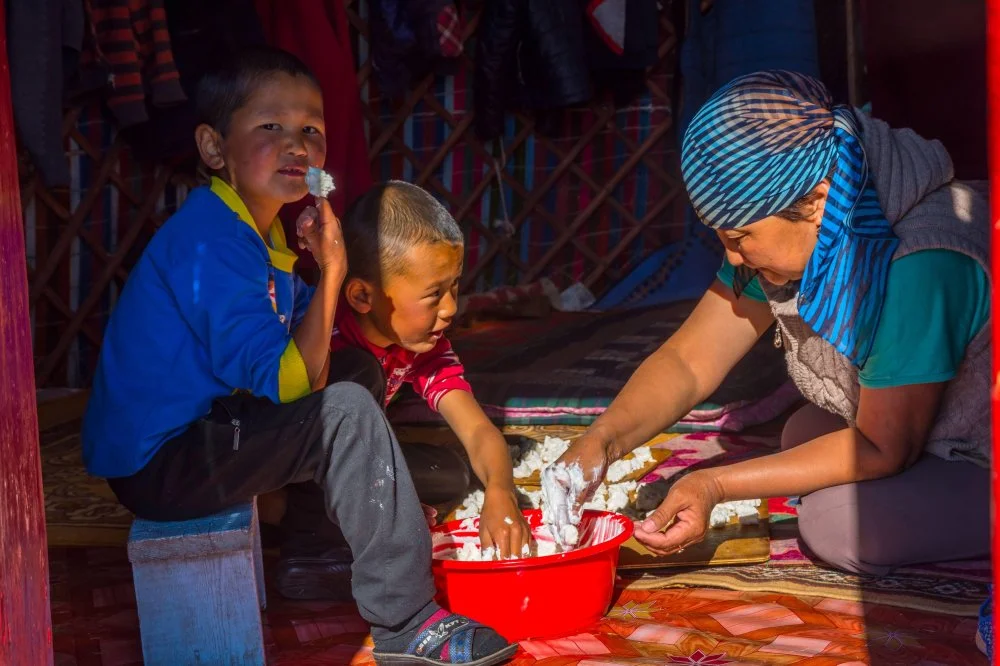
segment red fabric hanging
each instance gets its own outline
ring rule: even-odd
[[[349,25],[343,0],[256,0],[257,9],[268,43],[294,54],[314,72],[322,87],[327,140],[326,170],[331,173],[337,188],[329,200],[337,216],[343,215],[348,205],[372,186],[372,179],[356,72],[350,41]],[[311,198],[283,207],[281,215],[288,238],[295,239],[294,223],[299,213]],[[302,258],[298,264],[300,272],[316,267],[308,251],[299,251]],[[297,248],[293,240],[290,245]]]

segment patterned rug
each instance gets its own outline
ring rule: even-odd
[[[798,537],[796,498],[772,498],[769,503],[771,542],[771,559],[767,564],[733,567],[712,567],[693,569],[665,569],[652,572],[629,583],[630,589],[658,589],[678,587],[711,587],[743,592],[761,592],[818,596],[835,600],[878,603],[904,608],[973,617],[987,595],[991,577],[991,565],[987,559],[907,567],[885,577],[851,575],[825,567],[810,555]],[[675,438],[669,443],[673,455],[643,480],[647,485],[640,493],[640,503],[644,492],[657,499],[675,477],[690,470],[735,462],[767,454],[776,450],[777,441],[775,437],[729,434],[689,433]]]
[[[882,577],[850,574],[820,566],[778,566],[764,564],[731,567],[715,567],[682,571],[661,570],[628,582],[628,589],[637,590],[702,587],[718,588],[736,591],[815,596],[838,601],[874,603],[915,610],[974,618],[988,593],[987,582],[945,577],[906,571]]]
[[[133,515],[120,505],[105,481],[88,475],[83,468],[79,436],[79,421],[73,421],[41,433],[41,452],[48,542],[50,546],[118,546],[125,545]]]
[[[985,665],[988,661],[974,648],[975,620],[897,608],[873,603],[860,603],[783,594],[766,594],[703,589],[699,590],[626,590],[619,592],[606,619],[576,635],[555,640],[527,641],[512,661],[511,666],[744,665],[859,666],[863,664]],[[102,548],[82,549],[51,548],[50,556],[55,666],[137,666],[142,663],[134,595],[128,563],[123,549]],[[269,664],[280,666],[373,665],[368,627],[352,605],[284,601],[271,590],[264,622]]]
[[[694,305],[690,301],[671,305],[604,312],[555,312],[544,318],[481,323],[472,328],[448,335],[466,367],[467,376],[486,412],[498,422],[509,424],[587,424],[603,412],[633,373],[637,366],[683,323]],[[764,335],[754,349],[738,364],[715,393],[678,423],[672,431],[735,431],[776,418],[801,397],[788,380],[781,351],[774,348],[769,335]],[[436,423],[441,419],[409,391],[389,411],[395,423]]]

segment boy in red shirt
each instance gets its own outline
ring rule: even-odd
[[[403,383],[410,383],[434,411],[439,411],[464,446],[474,471],[486,490],[480,526],[483,549],[494,546],[500,557],[517,556],[530,539],[530,531],[521,514],[515,497],[512,469],[506,442],[475,399],[461,363],[444,334],[456,313],[459,282],[463,267],[464,239],[458,224],[446,209],[422,188],[398,180],[376,185],[352,205],[342,221],[349,268],[335,316],[331,347],[331,363],[336,363],[342,352],[353,348],[367,351],[385,376],[384,405],[388,404]],[[415,478],[423,476],[412,456],[406,456]]]
[[[328,383],[349,382],[364,386],[384,408],[404,383],[410,383],[433,409],[440,412],[464,446],[475,475],[483,482],[485,496],[480,522],[482,549],[494,547],[497,557],[519,556],[532,537],[515,498],[512,468],[506,441],[473,397],[462,366],[444,333],[457,311],[457,290],[463,266],[464,238],[452,215],[421,187],[392,180],[373,187],[349,208],[342,223],[348,266],[334,316],[328,372]],[[320,486],[309,482],[286,486],[287,506],[281,525],[284,535],[275,584],[285,597],[300,599],[350,598],[353,557],[336,525],[327,519]],[[449,448],[427,445],[404,445],[401,449],[421,502],[444,502],[469,484],[466,463]],[[316,208],[305,208],[297,223],[301,226],[317,216]]]

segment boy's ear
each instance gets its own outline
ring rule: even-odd
[[[222,149],[223,143],[221,135],[213,128],[206,124],[199,124],[195,131],[195,138],[202,161],[212,170],[221,170],[225,167],[225,162]]]
[[[355,277],[348,279],[345,284],[344,291],[345,298],[352,309],[361,314],[367,314],[372,310],[375,291],[375,287],[365,280]]]

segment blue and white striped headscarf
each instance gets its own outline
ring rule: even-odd
[[[808,76],[774,69],[738,77],[721,89],[698,111],[684,135],[682,151],[682,174],[692,203],[702,222],[715,229],[734,229],[748,225],[786,209],[829,176],[831,183],[818,238],[800,283],[797,304],[800,316],[816,332],[859,367],[868,357],[881,313],[889,265],[899,242],[881,209],[870,175],[858,124],[850,106],[834,105],[824,84]]]

